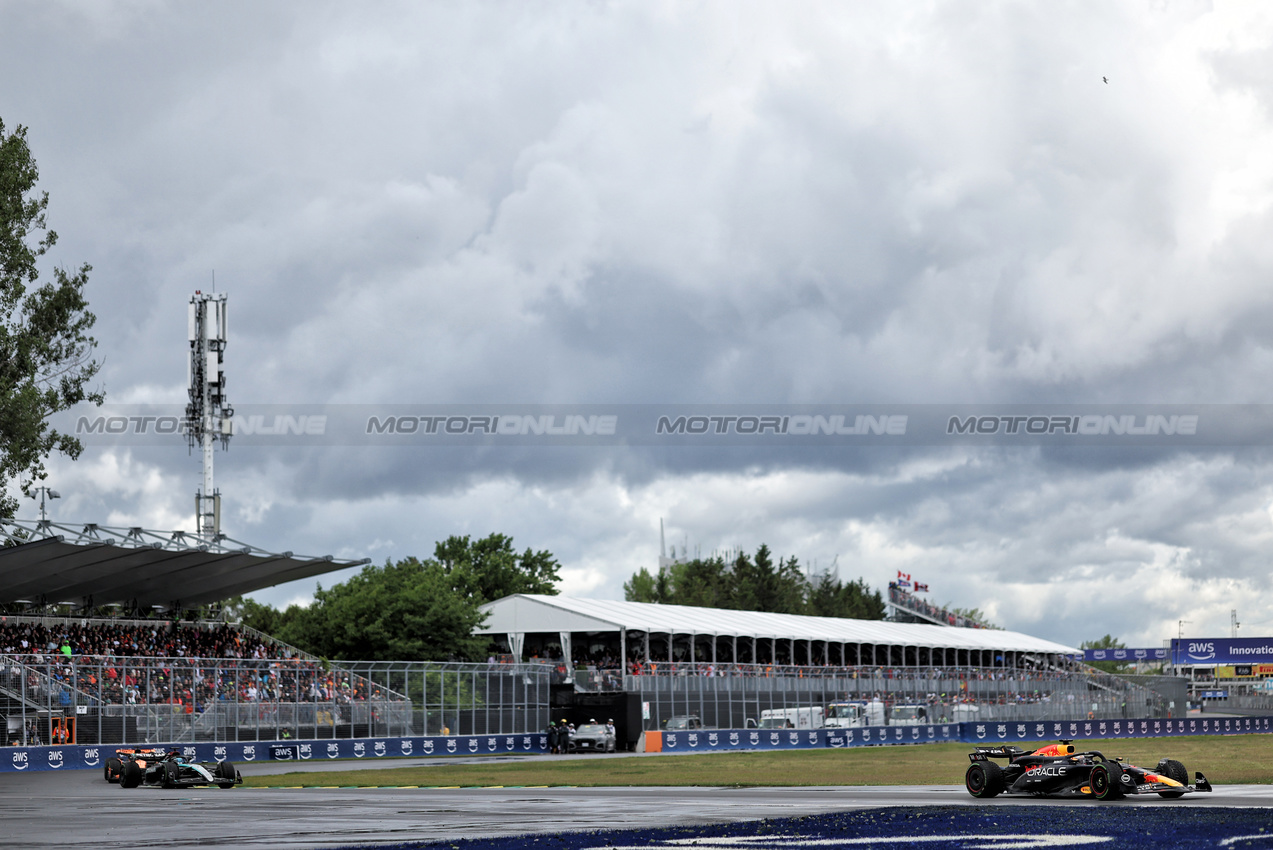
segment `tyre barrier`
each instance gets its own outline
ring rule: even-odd
[[[657,739],[664,753],[730,750],[787,750],[939,743],[1010,743],[1064,739],[1119,739],[1213,735],[1261,734],[1273,732],[1273,717],[1258,717],[957,723],[909,726],[881,726],[844,729],[791,730],[707,730],[645,733]],[[509,735],[449,736],[209,743],[139,743],[130,746],[179,749],[185,757],[194,761],[249,763],[256,761],[406,758],[509,754],[546,754],[547,736],[541,733]],[[67,745],[55,746],[10,747],[0,751],[0,771],[103,769],[104,763],[120,745]]]

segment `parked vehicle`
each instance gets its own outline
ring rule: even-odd
[[[616,752],[616,737],[613,731],[604,724],[588,723],[579,726],[569,738],[569,752]]]
[[[893,706],[889,713],[887,724],[895,726],[904,726],[925,725],[931,722],[928,715],[928,706],[924,704],[899,704]]]
[[[824,716],[824,726],[828,728],[846,728],[884,725],[884,703],[878,699],[869,701],[851,701],[830,703],[826,708]]]
[[[758,726],[762,729],[780,729],[784,728],[807,729],[818,729],[824,727],[824,709],[820,706],[809,706],[780,709],[772,709],[762,710]]]
[[[663,729],[666,731],[694,731],[707,729],[697,715],[673,715],[663,722]]]

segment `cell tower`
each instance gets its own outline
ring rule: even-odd
[[[203,481],[202,488],[196,492],[196,531],[214,536],[220,533],[220,492],[213,487],[213,442],[219,440],[223,449],[227,449],[232,432],[233,409],[226,400],[223,356],[227,341],[227,294],[205,294],[197,290],[190,300],[188,315],[188,336],[190,347],[188,366],[189,402],[186,409],[185,430],[190,448],[200,447],[202,451]]]

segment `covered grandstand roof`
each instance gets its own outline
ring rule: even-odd
[[[222,535],[152,531],[136,527],[112,527],[93,524],[73,525],[42,521],[6,520],[0,523],[0,603],[71,604],[85,608],[116,604],[136,608],[189,608],[222,600],[286,582],[368,563],[368,559],[344,560],[326,556],[310,557],[268,552]]]
[[[490,615],[484,625],[474,633],[485,634],[635,630],[645,632],[806,640],[951,649],[994,650],[1061,655],[1082,655],[1081,650],[1018,632],[1003,630],[956,628],[933,625],[741,611],[685,606],[525,594],[506,597],[483,606]]]

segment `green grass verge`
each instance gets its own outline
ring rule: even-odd
[[[963,743],[771,752],[726,752],[706,754],[611,758],[519,761],[487,764],[463,764],[441,759],[427,766],[322,772],[303,772],[243,778],[248,787],[308,786],[361,787],[388,786],[700,786],[961,785],[973,746]],[[1202,771],[1213,784],[1273,784],[1273,735],[1246,735],[1075,742],[1080,749],[1098,749],[1111,757],[1122,757],[1133,764],[1152,768],[1161,757],[1169,757],[1182,762],[1190,772]]]

